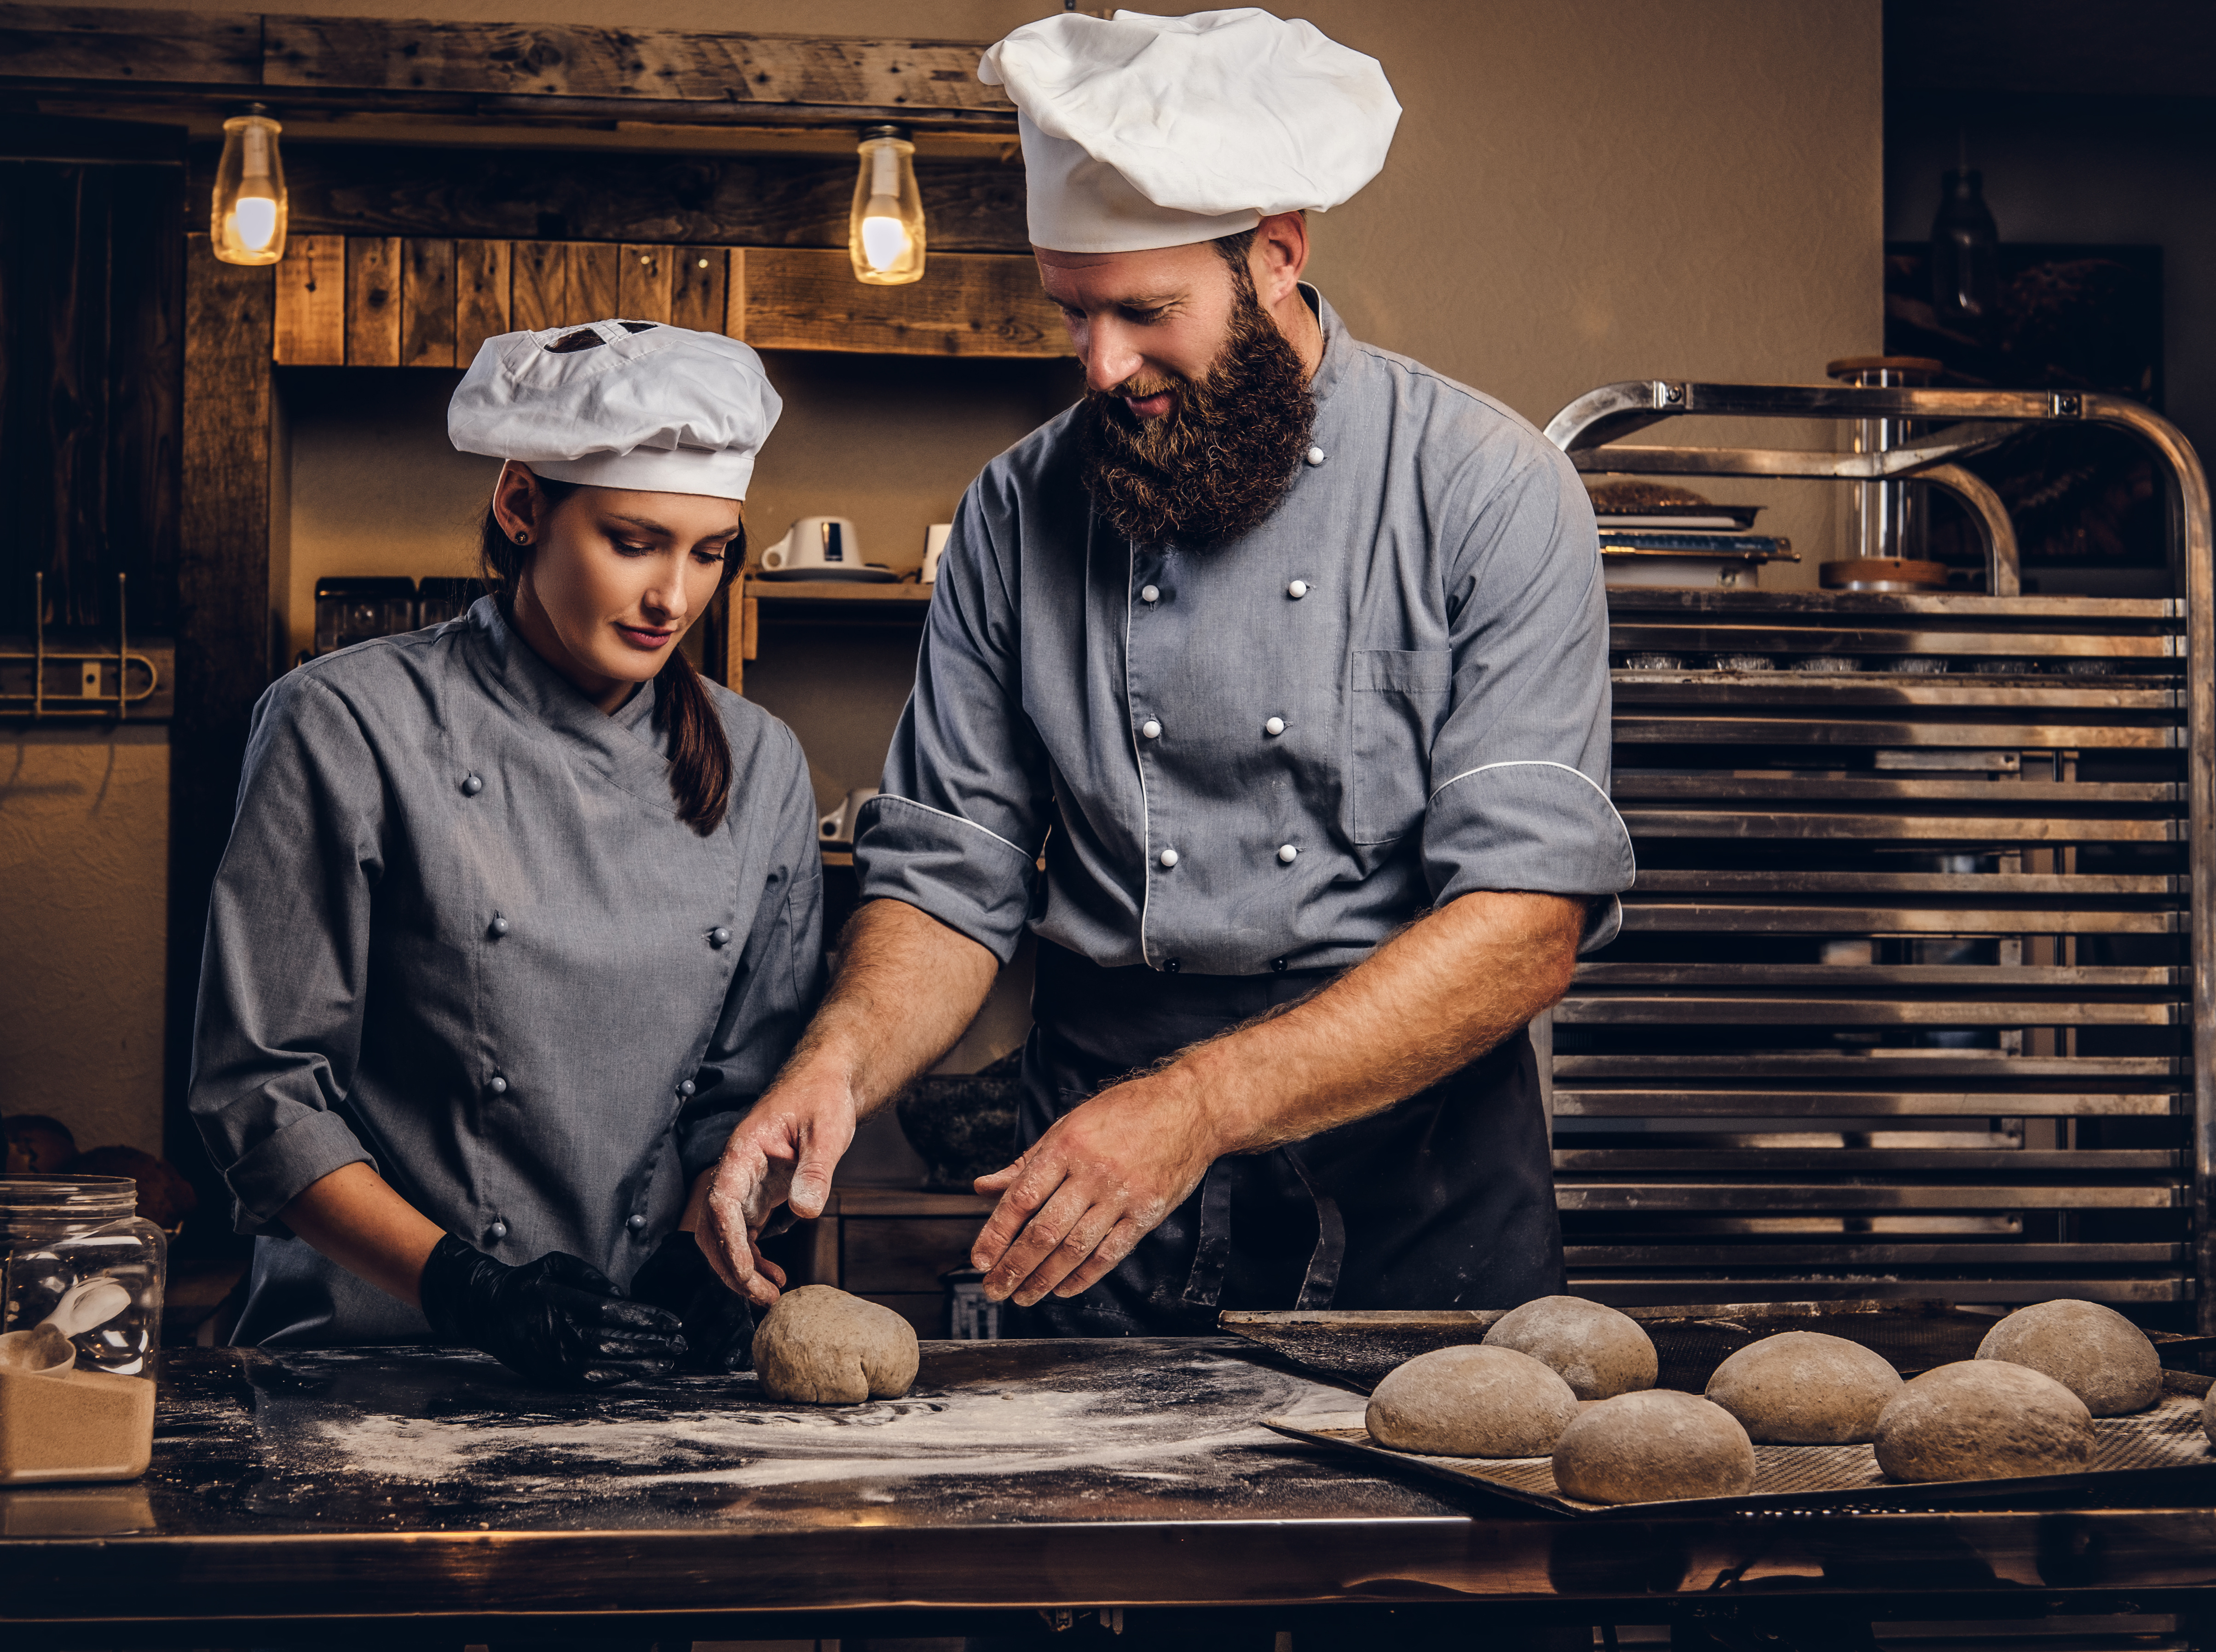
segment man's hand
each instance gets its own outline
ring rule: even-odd
[[[785,1276],[760,1255],[759,1241],[795,1221],[819,1218],[827,1204],[836,1164],[853,1140],[859,1111],[851,1090],[843,1082],[791,1070],[765,1094],[730,1137],[708,1184],[699,1236],[700,1247],[725,1285],[759,1307],[775,1302]]]
[[[971,1252],[989,1299],[1032,1305],[1050,1293],[1073,1297],[1101,1280],[1197,1188],[1217,1156],[1263,1151],[1382,1111],[1476,1059],[1562,996],[1570,980],[1585,909],[1582,899],[1517,892],[1474,892],[1417,921],[1311,998],[1185,1051],[1169,1066],[1107,1089],[1060,1119],[1017,1164],[974,1183],[978,1192],[1002,1196]]]
[[[726,1285],[760,1307],[775,1302],[784,1276],[760,1257],[758,1242],[795,1221],[817,1219],[828,1201],[834,1172],[862,1119],[951,1048],[985,1000],[999,966],[988,949],[901,901],[877,899],[863,905],[842,936],[840,967],[828,994],[786,1067],[732,1134],[701,1198],[699,1188],[686,1223],[698,1227],[700,1247]]]
[[[1099,1281],[1192,1193],[1222,1150],[1187,1074],[1173,1069],[1113,1085],[1061,1118],[1013,1165],[975,1182],[976,1192],[1002,1196],[972,1249],[972,1265],[986,1271],[987,1298],[1031,1306],[1050,1293],[1073,1297]]]

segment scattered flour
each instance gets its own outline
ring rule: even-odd
[[[816,1482],[1105,1471],[1150,1479],[1187,1479],[1161,1459],[1198,1459],[1225,1446],[1271,1443],[1278,1438],[1259,1427],[1259,1417],[1344,1409],[1347,1396],[1292,1376],[1225,1362],[1239,1403],[1135,1406],[1128,1395],[1037,1387],[965,1389],[842,1408],[775,1408],[759,1403],[750,1385],[728,1406],[648,1420],[510,1421],[492,1412],[441,1421],[377,1413],[315,1419],[316,1454],[336,1471],[426,1483],[491,1474],[515,1485],[582,1477],[619,1478],[630,1488],[685,1485],[741,1489]]]

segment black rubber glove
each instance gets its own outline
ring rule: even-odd
[[[632,1298],[669,1311],[680,1317],[687,1348],[677,1368],[688,1372],[721,1373],[750,1369],[755,1316],[751,1304],[723,1285],[702,1252],[693,1233],[676,1230],[668,1236],[632,1280]]]
[[[625,1299],[603,1273],[577,1256],[554,1251],[520,1268],[506,1265],[449,1235],[441,1238],[425,1266],[421,1282],[422,1309],[440,1339],[482,1349],[532,1382],[562,1388],[594,1388],[669,1373],[686,1348],[676,1317],[653,1306]]]

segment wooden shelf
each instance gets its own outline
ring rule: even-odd
[[[834,602],[844,604],[885,605],[920,608],[927,606],[934,587],[911,581],[887,582],[854,582],[831,580],[766,580],[750,574],[746,578],[746,596],[773,604],[797,602]]]

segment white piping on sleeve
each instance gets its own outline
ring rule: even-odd
[[[876,801],[902,804],[971,828],[1006,846],[1028,863],[1036,863],[1037,854],[1026,851],[1006,838],[959,815],[895,794],[881,793]]]
[[[1628,843],[1629,838],[1628,828],[1606,791],[1581,771],[1572,765],[1543,759],[1501,760],[1480,765],[1454,776],[1434,789],[1427,800],[1427,808],[1447,789],[1460,781],[1496,769],[1514,766],[1541,766],[1560,770],[1575,776],[1599,795]]]

